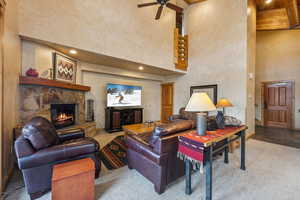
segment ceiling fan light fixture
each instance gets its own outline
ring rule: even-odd
[[[147,7],[149,6],[160,5],[158,8],[155,18],[157,20],[159,20],[162,14],[163,9],[165,6],[177,12],[178,13],[183,13],[183,8],[180,7],[175,4],[171,3],[168,2],[171,0],[157,0],[154,2],[139,4],[137,6],[138,8]]]

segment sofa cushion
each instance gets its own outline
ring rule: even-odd
[[[32,119],[23,127],[22,132],[24,138],[28,139],[35,150],[40,150],[59,143],[59,139],[56,130],[52,124],[46,119],[41,117],[36,117]]]
[[[74,139],[83,138],[85,137],[85,133],[84,130],[80,129],[69,129],[65,130],[61,130],[57,131],[57,134],[59,138],[61,143],[65,142],[65,141]]]
[[[150,135],[149,142],[150,146],[154,147],[155,144],[157,140],[161,137],[177,133],[183,131],[191,129],[195,127],[195,122],[192,120],[176,120],[176,121],[166,124],[165,124],[155,127],[154,132],[153,130],[151,137]]]

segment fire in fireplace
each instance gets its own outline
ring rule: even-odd
[[[57,129],[58,129],[73,125],[75,124],[75,104],[51,104],[51,118],[52,122]]]

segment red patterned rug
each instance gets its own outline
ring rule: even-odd
[[[107,169],[111,170],[120,168],[126,165],[127,165],[127,159],[126,155],[127,149],[127,145],[126,145],[124,136],[118,136],[112,141],[101,149],[100,153],[102,162],[106,167]]]

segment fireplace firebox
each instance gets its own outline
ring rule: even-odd
[[[51,120],[54,126],[58,129],[64,128],[65,127],[70,126],[75,124],[75,120],[76,106],[75,104],[51,104]]]

